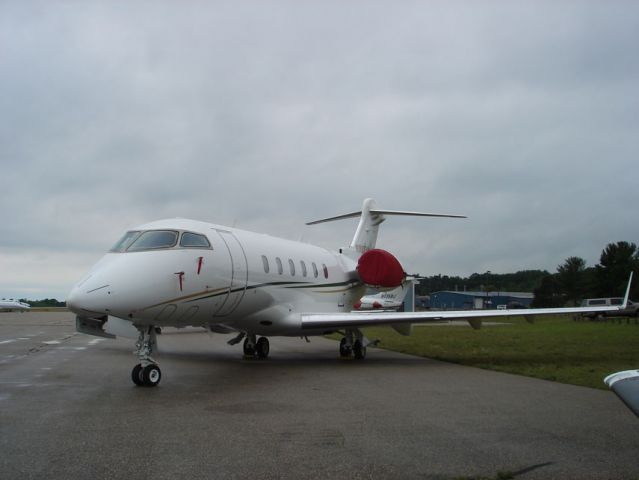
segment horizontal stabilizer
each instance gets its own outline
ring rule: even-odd
[[[464,215],[462,215],[431,213],[408,211],[389,210],[371,209],[370,213],[374,215],[384,215],[407,216],[435,217],[446,218],[468,218]],[[358,211],[327,218],[321,219],[306,223],[306,225],[310,225],[351,218],[361,217],[362,211]]]
[[[385,219],[385,215],[394,216],[446,217],[449,218],[467,218],[462,215],[417,212],[413,211],[386,210],[377,208],[373,199],[367,198],[363,202],[361,211],[353,212],[321,219],[306,223],[306,225],[315,225],[321,223],[351,218],[359,217],[360,219],[356,232],[350,245],[351,248],[360,253],[364,253],[368,250],[375,248],[379,226]]]

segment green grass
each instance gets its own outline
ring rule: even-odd
[[[415,326],[411,337],[404,337],[387,327],[363,329],[368,339],[381,339],[380,348],[487,369],[523,375],[571,384],[604,389],[603,378],[613,372],[635,368],[639,368],[639,327],[632,318],[628,324],[625,319],[621,323],[577,322],[566,316],[537,317],[535,324],[528,324],[522,319],[511,319],[509,324],[497,326],[483,326],[481,330],[455,326]]]

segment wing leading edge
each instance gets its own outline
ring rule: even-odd
[[[358,328],[366,326],[423,323],[433,323],[452,320],[467,320],[475,329],[481,324],[476,321],[486,318],[494,318],[523,316],[530,321],[532,317],[540,315],[563,314],[618,311],[620,307],[593,307],[587,308],[580,307],[576,308],[550,308],[503,310],[472,310],[413,312],[361,312],[318,314],[301,314],[302,330],[314,330],[342,328]]]

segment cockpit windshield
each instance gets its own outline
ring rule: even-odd
[[[110,250],[112,252],[124,252],[133,242],[140,234],[140,231],[127,231],[123,236]]]
[[[127,249],[127,251],[136,251],[152,249],[169,248],[173,247],[177,242],[178,232],[174,231],[164,231],[156,230],[154,231],[147,231],[138,236]]]
[[[110,251],[116,253],[131,252],[162,249],[185,248],[213,249],[206,235],[190,232],[184,232],[172,230],[149,230],[147,231],[128,231],[123,236],[114,246]],[[181,235],[180,241],[178,247],[178,239]]]

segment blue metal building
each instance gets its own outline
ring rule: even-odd
[[[468,291],[464,292],[456,291],[441,291],[430,294],[430,308],[435,309],[495,309],[500,306],[508,308],[529,308],[533,299],[533,294],[524,292],[476,292]]]

